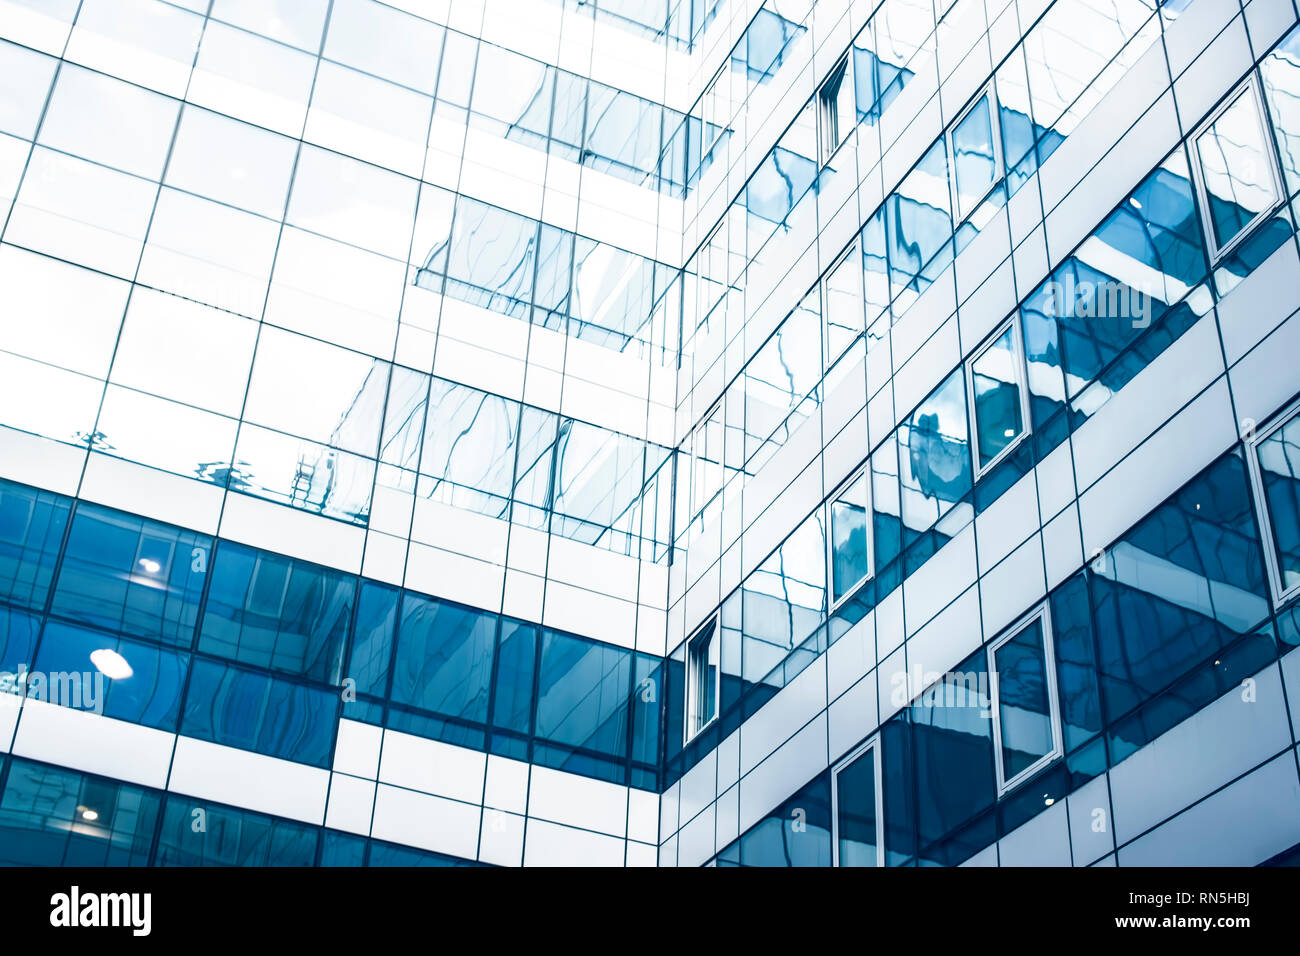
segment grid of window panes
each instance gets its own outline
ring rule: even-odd
[[[1053,589],[1046,602],[922,691],[857,749],[772,811],[717,856],[716,865],[786,866],[837,865],[957,865],[992,844],[1300,645],[1300,604],[1273,611],[1265,567],[1265,548],[1256,527],[1247,457],[1275,458],[1272,448],[1246,445],[1221,457],[1115,542],[1106,555]],[[1300,481],[1292,476],[1265,484],[1268,513],[1285,522],[1292,539],[1300,532],[1292,506]],[[808,809],[807,827],[790,827],[792,805]],[[1278,421],[1278,435],[1300,421],[1293,408]],[[1153,571],[1173,567],[1196,587]],[[1232,592],[1231,602],[1211,597]]]
[[[330,768],[340,718],[352,719],[643,789],[658,790],[660,711],[656,697],[637,692],[646,681],[662,682],[662,658],[459,604],[11,482],[0,481],[0,672],[7,674],[105,674],[99,710],[106,716],[321,768]],[[96,653],[107,649],[124,665],[119,675],[100,667]]]
[[[529,325],[654,364],[676,364],[678,318],[669,266],[455,191],[483,151],[512,149],[516,174],[542,187],[548,163],[587,167],[587,175],[660,189],[664,143],[686,120],[665,107],[371,0],[264,4],[215,0],[208,16],[163,0],[39,4],[7,27],[13,38],[0,40],[0,222],[0,280],[13,321],[0,325],[0,425],[351,523],[367,524],[377,492],[415,493],[651,560],[665,560],[668,536],[667,450],[644,439],[646,408],[623,415],[621,432],[430,373],[443,301],[459,302],[522,322],[524,343]],[[576,350],[556,370],[585,375]],[[58,402],[25,402],[33,394],[58,395]]]
[[[56,767],[18,757],[0,759],[0,866],[299,866],[446,867],[483,865],[448,855],[363,837],[145,787]]]
[[[974,352],[873,448],[862,468],[870,477],[871,564],[843,528],[854,486],[833,493],[721,605],[722,616],[735,621],[736,639],[721,646],[722,692],[717,725],[679,749],[682,735],[666,734],[668,783],[681,776],[812,661],[1047,456],[1203,317],[1276,249],[1297,234],[1294,222],[1279,193],[1264,211],[1229,212],[1221,198],[1208,202],[1198,190],[1192,145],[1219,121],[1210,119],[1154,169]],[[1295,124],[1288,105],[1300,85],[1298,29],[1265,56],[1211,117],[1247,105],[1256,112],[1250,123],[1277,156],[1288,157]],[[1243,232],[1232,255],[1213,257],[1203,225],[1217,218],[1254,224]],[[769,353],[787,363],[797,354],[781,339],[786,326],[815,328],[805,300],[749,364],[761,366]],[[1246,201],[1258,207],[1257,192],[1278,189],[1272,167],[1248,148],[1233,173],[1259,182]],[[868,578],[848,596],[841,590],[848,566],[870,568]],[[1264,448],[1274,468],[1287,472],[1280,431]],[[725,502],[726,462],[716,463],[710,501]],[[1268,551],[1282,568],[1291,547],[1286,529]],[[816,363],[807,366],[811,397],[823,390]],[[1300,176],[1282,163],[1289,196],[1300,190]],[[1105,289],[1121,309],[1091,300],[1095,289]],[[679,470],[677,514],[683,517],[683,472]],[[749,386],[749,365],[732,388]],[[1276,591],[1290,597],[1279,576]],[[724,399],[718,409],[738,407]]]

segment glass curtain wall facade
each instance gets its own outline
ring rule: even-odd
[[[821,866],[1258,864],[1300,853],[1300,652],[1300,207],[1300,16],[1291,0],[543,0],[0,0],[0,862],[19,865],[464,865]]]

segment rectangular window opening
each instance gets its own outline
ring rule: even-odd
[[[1050,615],[1047,604],[1043,603],[989,646],[988,663],[992,695],[995,761],[999,797],[1032,777],[1062,754],[1063,750]]]
[[[884,841],[883,798],[880,743],[878,737],[870,740],[841,761],[832,772],[832,865],[840,867],[883,867],[885,863]]]
[[[1013,315],[966,363],[968,398],[974,425],[971,445],[976,479],[1002,461],[1029,432],[1029,409],[1023,346],[1019,324]]]
[[[720,643],[717,639],[717,617],[707,623],[688,641],[686,656],[686,703],[685,742],[688,743],[716,719],[720,688],[720,674],[719,659]]]
[[[1276,606],[1281,607],[1300,594],[1300,400],[1283,411],[1272,424],[1260,431],[1248,445],[1248,461],[1270,585]]]
[[[1212,261],[1217,264],[1250,235],[1256,225],[1271,215],[1283,201],[1276,158],[1257,83],[1253,75],[1225,100],[1191,137],[1194,176],[1201,213]]]

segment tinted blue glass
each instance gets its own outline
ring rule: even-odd
[[[553,742],[586,749],[605,755],[621,757],[626,756],[628,740],[627,711],[631,689],[632,652],[619,647],[547,630],[543,633],[536,718],[536,735]]]
[[[327,829],[321,832],[321,855],[319,865],[323,867],[359,867],[364,865],[367,842],[366,838]]]
[[[393,700],[442,715],[479,723],[486,722],[496,624],[496,615],[407,592],[403,599],[391,696]]]
[[[632,732],[632,760],[658,767],[660,759],[659,721],[665,664],[661,658],[637,652],[635,659],[634,684],[632,702],[633,727]]]
[[[929,847],[951,831],[957,829],[994,804],[996,796],[988,677],[982,653],[977,653],[922,693],[910,709],[916,768],[917,826],[922,847]],[[946,865],[956,862],[939,856],[937,862]],[[933,860],[935,853],[925,854]]]
[[[1058,587],[1051,597],[1051,610],[1064,745],[1067,753],[1094,737],[1103,728],[1088,591],[1084,576],[1080,574],[1072,577]]]
[[[37,637],[40,627],[40,618],[14,609],[0,606],[0,693],[6,690],[4,674],[16,674],[21,670],[30,670]]]
[[[1257,452],[1260,472],[1271,529],[1271,543],[1277,562],[1279,582],[1284,590],[1300,584],[1300,417],[1295,417],[1273,433],[1259,445]]]
[[[352,639],[346,677],[355,681],[357,693],[382,697],[386,695],[398,608],[401,592],[397,589],[364,579],[360,588],[355,628]]]
[[[332,692],[300,685],[216,662],[200,660],[194,662],[181,729],[184,734],[213,742],[321,767],[327,766],[338,718],[338,696]]]
[[[531,733],[532,706],[534,675],[536,670],[537,628],[532,625],[507,619],[502,621],[498,642],[493,704],[493,726],[523,734]]]
[[[46,624],[26,691],[29,696],[169,731],[175,731],[179,715],[181,694],[189,661],[189,654],[60,623],[50,620]],[[103,660],[98,652],[106,650],[118,655],[104,664],[106,671],[117,674],[123,660],[130,671],[129,675],[110,677],[98,669]],[[37,680],[44,681],[44,688],[38,691]]]
[[[993,656],[999,695],[998,712],[1000,719],[1000,754],[1004,782],[1010,781],[1052,751],[1054,745],[1042,621],[1038,619],[996,649]]]
[[[0,801],[0,864],[23,866],[146,866],[160,803],[159,794],[140,788],[12,757],[4,793]],[[93,821],[85,820],[84,811],[88,809],[98,815]]]
[[[355,579],[352,575],[225,541],[218,549],[198,645],[200,651],[333,684],[340,681],[344,646],[354,601]]]
[[[369,847],[369,857],[367,865],[373,867],[445,867],[478,866],[474,862],[443,854],[372,840]]]
[[[1114,720],[1151,697],[1235,640],[1267,613],[1257,536],[1250,515],[1244,465],[1235,453],[1223,457],[1135,527],[1112,548],[1093,583],[1102,695],[1106,720]]]
[[[207,536],[84,503],[79,506],[73,520],[52,607],[54,613],[83,622],[137,636],[154,637],[168,643],[188,647],[192,642],[202,588],[206,579],[213,541]]]
[[[179,796],[167,796],[155,865],[167,866],[314,866],[317,830],[309,826],[249,811],[197,802]],[[195,823],[201,816],[204,826],[196,831]]]
[[[877,805],[878,784],[875,766],[876,750],[868,750],[838,772],[835,778],[838,852],[838,865],[843,867],[874,866],[878,864],[878,847],[879,843]]]
[[[823,867],[831,864],[830,773],[827,769],[770,812],[740,839],[740,862],[742,866],[775,867]]]
[[[30,607],[42,608],[46,601],[58,551],[64,534],[70,508],[69,501],[61,496],[0,480],[0,600]]]

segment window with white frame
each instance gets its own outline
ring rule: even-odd
[[[720,669],[719,665],[720,645],[717,632],[717,620],[715,616],[689,639],[686,649],[686,691],[685,742],[689,742],[709,725],[717,716],[720,687]]]
[[[1005,794],[1049,764],[1063,752],[1049,607],[1044,603],[1016,624],[988,647],[988,664],[991,681],[996,773],[999,795]]]
[[[968,396],[973,418],[972,440],[971,444],[976,478],[1001,461],[1028,432],[1029,411],[1024,358],[1019,324],[1013,315],[966,364]]]
[[[846,54],[831,71],[818,92],[817,118],[820,161],[824,166],[854,128],[856,119],[855,93],[850,62],[850,57]]]
[[[696,428],[691,441],[692,462],[691,515],[692,521],[700,516],[721,490],[723,485],[724,415],[723,403],[719,402]]]
[[[967,109],[960,119],[949,128],[948,137],[953,170],[953,186],[959,219],[964,219],[981,204],[1003,175],[1001,140],[997,123],[998,111],[994,88],[991,83]]]
[[[883,805],[881,778],[881,755],[879,739],[873,738],[848,756],[834,768],[832,782],[832,853],[834,866],[849,867],[884,866]]]
[[[1279,415],[1274,423],[1258,433],[1250,445],[1249,463],[1269,576],[1275,603],[1279,606],[1300,594],[1300,401]]]
[[[1279,205],[1282,197],[1274,152],[1257,84],[1253,76],[1229,96],[1192,137],[1194,176],[1208,243],[1214,262],[1224,257]]]
[[[832,607],[857,590],[855,589],[872,574],[872,532],[868,474],[864,467],[841,486],[828,502],[828,543]]]
[[[822,279],[822,309],[826,336],[825,365],[830,368],[864,329],[863,273],[856,241],[840,257]]]

